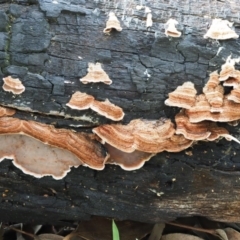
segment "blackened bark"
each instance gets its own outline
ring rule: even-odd
[[[201,0],[192,2],[179,0],[138,1],[78,0],[73,1],[67,0],[16,0],[11,2],[0,0],[0,78],[10,75],[20,78],[27,89],[21,96],[15,96],[0,89],[0,105],[12,107],[19,110],[16,116],[23,119],[32,119],[60,127],[71,128],[77,131],[90,131],[92,127],[111,122],[91,111],[72,111],[65,105],[75,91],[87,92],[99,100],[107,99],[124,109],[126,116],[122,122],[126,123],[135,118],[157,119],[161,117],[172,117],[180,110],[163,105],[167,94],[186,81],[192,81],[200,92],[210,72],[219,69],[231,53],[233,58],[238,56],[240,40],[214,41],[203,38],[213,18],[221,18],[234,21],[238,33],[240,7],[237,0],[230,2]],[[177,217],[199,215],[222,221],[240,222],[239,212],[240,208],[240,158],[240,147],[235,143],[222,140],[218,142],[200,142],[192,148],[176,154],[161,153],[154,157],[139,170],[128,172],[114,166],[108,166],[102,171],[96,171],[83,167],[73,170],[62,180],[57,181],[49,177],[37,179],[24,174],[12,165],[11,161],[0,162],[1,214],[1,221],[21,222],[56,223],[85,219],[95,215],[148,222],[168,221]],[[88,62],[100,62],[113,81],[112,85],[97,84],[83,85],[78,79],[86,75]],[[124,31],[104,35],[103,31],[109,11],[114,11],[120,20]],[[180,24],[178,28],[183,33],[181,38],[169,39],[164,34],[164,25],[170,17],[177,19]],[[153,16],[153,26],[150,30],[145,27],[146,14],[143,10],[137,10],[136,5],[142,5],[151,8]],[[235,137],[239,138],[239,128],[224,125]]]

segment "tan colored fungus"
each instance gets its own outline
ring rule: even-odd
[[[112,84],[112,81],[107,74],[102,68],[101,64],[99,63],[93,64],[95,63],[89,63],[88,66],[88,74],[84,77],[79,80],[84,84],[93,83],[97,83],[102,82],[109,85]]]
[[[230,78],[235,78],[240,79],[240,71],[236,70],[235,67],[235,63],[239,61],[239,59],[231,59],[231,57],[228,57],[225,64],[222,65],[221,68],[219,80],[222,81],[228,80]]]
[[[51,176],[55,179],[61,179],[66,176],[72,166],[77,167],[82,164],[78,157],[74,154],[70,152],[65,149],[62,149],[45,144],[42,142],[28,136],[17,134],[2,134],[0,137],[0,161],[6,158],[9,159],[14,159],[13,164],[24,172],[24,173],[29,174],[37,178],[40,178],[44,176]]]
[[[122,31],[122,29],[120,25],[120,23],[115,14],[116,13],[110,12],[109,14],[109,18],[106,24],[106,28],[102,31],[107,34],[111,32],[114,28],[117,31]]]
[[[9,117],[2,117],[0,120],[0,134],[13,134],[26,135],[34,138],[46,144],[66,150],[74,154],[79,158],[79,162],[94,169],[101,170],[104,168],[104,164],[107,159],[100,144],[96,141],[91,139],[89,135],[81,133],[77,133],[70,130],[64,129],[55,129],[52,125],[48,125],[32,121],[27,121]]]
[[[188,117],[185,113],[185,111],[182,111],[176,115],[175,118],[176,123],[177,127],[176,130],[176,134],[182,134],[188,139],[197,141],[200,140],[205,140],[212,141],[216,140],[221,137],[225,137],[228,141],[230,139],[236,141],[236,139],[229,135],[229,134],[228,130],[222,127],[218,127],[216,123],[215,122],[207,121],[203,121],[196,123],[192,123],[190,122]],[[238,139],[237,142],[239,142]]]
[[[206,98],[209,103],[211,107],[210,111],[213,112],[220,112],[222,111],[222,107],[224,94],[224,89],[220,84],[219,77],[216,71],[210,74],[210,78],[203,89],[203,93],[205,94]]]
[[[82,93],[78,91],[79,92],[74,93],[71,98],[69,102],[66,105],[71,108],[74,109],[80,110],[89,109],[89,108],[101,115],[114,121],[118,121],[123,119],[124,115],[123,109],[113,104],[107,99],[103,102],[95,100],[94,97],[85,93]]]
[[[83,110],[91,108],[92,104],[95,100],[93,96],[89,95],[88,94],[77,91],[72,96],[70,100],[66,105],[71,108],[74,109]]]
[[[194,87],[194,84],[191,82],[186,82],[181,86],[177,87],[177,89],[167,95],[169,95],[169,98],[165,100],[165,104],[169,106],[172,106],[179,107],[188,109],[195,105],[197,91],[196,90]]]
[[[233,102],[240,103],[240,87],[239,87],[237,88],[236,88],[232,90],[231,90],[230,94],[229,94],[226,96],[228,100],[235,101]]]
[[[227,96],[224,96],[222,108],[222,112],[210,112],[210,106],[206,100],[202,95],[199,95],[197,102],[196,100],[196,105],[190,109],[188,109],[185,111],[189,119],[192,123],[204,121],[204,120],[224,122],[229,122],[234,121],[240,119],[240,111],[236,110],[240,108],[240,103],[236,103],[232,101],[228,100]]]
[[[130,153],[124,152],[114,147],[107,143],[106,142],[104,146],[105,146],[109,155],[109,158],[106,163],[108,164],[112,164],[119,165],[122,169],[130,171],[130,170],[134,170],[138,169],[142,167],[146,161],[150,160],[151,157],[155,155],[156,154],[148,153],[136,150]]]
[[[174,19],[169,19],[165,25],[165,35],[167,36],[174,37],[176,38],[181,36],[181,32],[177,30],[175,25],[179,24],[178,23],[178,21]]]
[[[239,37],[240,36],[236,34],[235,31],[230,28],[233,26],[233,23],[230,22],[226,20],[218,19],[213,19],[212,23],[209,29],[205,35],[204,34],[204,38],[209,38],[219,40],[224,40],[233,38],[235,39]]]
[[[0,117],[9,116],[11,116],[15,114],[16,112],[16,110],[10,108],[2,107],[0,105]]]
[[[25,90],[25,88],[22,83],[18,78],[12,78],[11,76],[7,76],[9,77],[3,78],[4,83],[3,86],[3,90],[5,91],[12,92],[14,94],[20,94],[24,92]]]
[[[122,108],[119,107],[113,104],[107,99],[103,102],[101,102],[96,100],[92,103],[91,108],[93,110],[99,114],[105,117],[114,121],[118,121],[122,120],[124,116],[124,112],[123,112]]]

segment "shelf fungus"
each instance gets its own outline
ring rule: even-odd
[[[50,175],[57,179],[63,178],[72,166],[84,165],[97,170],[102,170],[107,159],[107,157],[101,145],[89,135],[82,133],[78,133],[65,129],[57,129],[50,125],[43,124],[32,121],[27,121],[9,117],[2,117],[0,120],[0,130],[1,152],[0,150],[1,159],[6,158],[10,158],[14,159],[14,164],[20,168],[25,172],[37,177]],[[3,143],[5,147],[5,142],[13,142],[8,147],[2,148]],[[29,159],[35,159],[28,165],[32,165],[27,167]],[[50,156],[54,156],[56,153],[56,158],[52,158],[55,160],[50,160]],[[24,150],[18,149],[22,147],[29,150]],[[39,163],[43,167],[38,167]],[[55,169],[50,169],[51,165]],[[50,161],[48,166],[48,161]]]
[[[9,116],[11,116],[15,114],[16,112],[16,110],[10,108],[2,107],[0,105],[0,117]]]
[[[12,78],[11,76],[7,76],[9,77],[3,78],[4,83],[2,87],[3,87],[3,90],[8,92],[12,92],[12,93],[17,95],[23,93],[25,90],[25,88],[22,83],[18,78]]]
[[[84,77],[79,80],[84,84],[93,83],[97,83],[102,82],[109,85],[112,84],[112,81],[107,74],[102,68],[101,64],[99,63],[93,64],[95,63],[89,63],[88,66],[88,74]]]
[[[114,12],[110,12],[109,14],[109,18],[106,24],[106,29],[105,27],[103,31],[105,34],[109,34],[114,28],[117,31],[122,31],[122,26],[121,28],[120,23],[116,16]]]
[[[235,39],[239,37],[239,35],[232,29],[231,28],[233,25],[234,24],[226,20],[218,19],[213,19],[212,23],[209,29],[205,35],[204,34],[204,38],[209,38],[218,40]]]
[[[179,24],[178,23],[178,21],[174,19],[169,19],[165,25],[165,35],[168,36],[176,38],[181,36],[181,32],[177,30],[175,25]]]
[[[211,106],[210,111],[213,112],[221,112],[222,110],[223,101],[224,93],[224,88],[220,84],[218,73],[216,71],[212,73],[211,72],[209,80],[206,84],[203,89],[203,93],[205,94],[206,98],[210,105]]]
[[[82,93],[78,91],[73,94],[70,100],[66,105],[71,108],[73,109],[82,110],[87,109],[91,109],[101,115],[105,117],[114,121],[118,121],[123,119],[124,115],[123,109],[113,104],[107,99],[103,102],[95,100],[94,97],[85,93]]]
[[[188,109],[195,105],[197,91],[196,90],[194,87],[194,84],[190,82],[185,82],[182,86],[176,87],[178,88],[174,91],[168,94],[169,96],[169,98],[165,100],[165,104],[169,106],[173,106]]]
[[[227,99],[233,101],[237,103],[240,103],[240,87],[239,87],[237,88],[236,88],[232,90],[231,90],[230,94],[227,95]]]
[[[208,121],[203,121],[196,123],[191,123],[189,120],[188,116],[186,115],[184,110],[183,110],[175,116],[176,126],[176,134],[183,134],[185,138],[196,141],[203,140],[209,141],[213,141],[218,139],[222,137],[224,137],[228,140],[233,140],[239,143],[240,143],[240,142],[229,134],[228,130],[222,127],[216,126],[218,125],[214,122]]]

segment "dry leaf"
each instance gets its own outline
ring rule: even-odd
[[[217,229],[215,230],[218,236],[221,240],[229,240],[227,235],[224,230],[220,229]]]
[[[240,233],[234,229],[230,228],[225,228],[224,230],[228,238],[228,240],[240,240]]]
[[[162,233],[165,227],[165,224],[163,223],[157,223],[159,224],[155,224],[152,231],[150,236],[149,236],[148,240],[160,240],[162,236]]]
[[[64,237],[59,235],[53,234],[39,234],[41,235],[36,236],[34,240],[63,240]]]
[[[200,238],[192,235],[179,233],[175,233],[173,234],[169,234],[162,236],[161,240],[205,240],[202,238]]]

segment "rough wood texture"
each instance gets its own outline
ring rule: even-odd
[[[59,127],[72,128],[78,131],[89,131],[93,127],[110,121],[90,110],[80,111],[72,110],[65,105],[75,91],[85,92],[92,95],[98,100],[102,101],[106,99],[123,108],[126,114],[123,123],[127,123],[131,120],[137,118],[157,119],[161,117],[173,117],[179,110],[164,105],[167,94],[186,81],[194,82],[198,90],[202,89],[211,71],[218,70],[228,56],[239,57],[238,52],[240,40],[212,41],[203,38],[213,18],[217,17],[234,21],[238,33],[240,7],[237,0],[231,2],[202,0],[197,1],[167,0],[129,1],[91,0],[18,0],[12,1],[0,0],[0,86],[4,77],[10,75],[21,79],[27,90],[21,96],[15,96],[0,89],[0,105],[9,106],[19,109],[17,116],[23,119],[33,119]],[[49,177],[37,179],[24,174],[13,166],[10,160],[0,163],[1,221],[21,222],[56,223],[86,219],[93,215],[104,216],[148,222],[168,221],[177,217],[199,215],[222,221],[240,222],[240,158],[240,146],[235,143],[222,140],[218,142],[200,142],[191,149],[176,154],[162,153],[154,157],[139,170],[128,172],[114,166],[108,166],[102,171],[96,171],[83,167],[73,170],[62,180],[57,181]],[[86,75],[88,62],[100,62],[105,70],[113,81],[112,85],[96,84],[83,85],[78,79]],[[114,11],[121,23],[123,31],[104,35],[103,30],[110,11]],[[164,34],[164,25],[170,17],[175,18],[181,24],[177,27],[182,33],[181,38],[169,39]],[[136,6],[141,4],[150,8],[153,16],[153,28],[146,29],[146,14],[143,10],[137,10]],[[224,125],[235,137],[240,138],[239,128]]]

